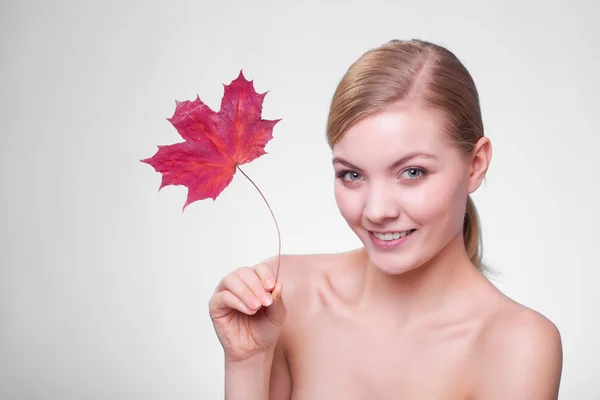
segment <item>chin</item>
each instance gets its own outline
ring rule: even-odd
[[[425,229],[421,227],[402,239],[383,242],[374,237],[372,233],[366,230],[355,231],[363,243],[370,259],[375,266],[381,271],[389,275],[398,275],[409,272],[418,270],[427,264],[439,254],[447,245],[451,240],[440,242],[437,236],[431,237],[429,229]],[[462,232],[456,234],[462,237]]]
[[[416,231],[403,239],[388,241],[390,242],[383,242],[374,237],[373,233],[362,229],[354,231],[360,238],[371,261],[380,271],[390,275],[397,275],[417,269],[422,264],[419,260],[420,257],[416,254],[414,245],[418,245],[414,240],[418,241],[423,232]]]
[[[376,250],[367,248],[367,251],[372,262],[379,270],[389,275],[398,275],[416,270],[423,264],[413,259],[402,255],[386,254],[381,254]]]

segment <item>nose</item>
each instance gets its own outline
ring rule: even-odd
[[[371,187],[366,197],[363,212],[364,217],[374,224],[379,224],[388,219],[396,219],[399,215],[400,209],[398,201],[393,192],[390,188],[382,187]]]

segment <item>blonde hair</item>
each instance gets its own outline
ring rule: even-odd
[[[327,125],[327,141],[332,148],[352,125],[363,118],[385,110],[394,102],[415,103],[443,112],[447,122],[445,132],[465,157],[471,154],[478,139],[484,135],[478,92],[471,75],[455,55],[444,47],[420,40],[413,39],[408,41],[393,40],[377,48],[369,50],[350,66],[338,85],[331,103]],[[463,237],[467,253],[471,261],[478,269],[483,270],[481,235],[479,217],[470,195],[467,199],[463,229]]]

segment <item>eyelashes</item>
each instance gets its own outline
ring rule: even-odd
[[[400,177],[405,177],[403,180],[410,182],[418,181],[422,179],[427,176],[429,172],[423,168],[419,167],[409,167],[400,172]],[[364,177],[358,172],[354,170],[347,169],[339,171],[335,174],[336,178],[349,183],[364,180]]]
[[[336,178],[341,179],[345,181],[354,181],[359,180],[363,177],[358,172],[351,170],[343,170],[336,173]],[[358,177],[356,179],[352,179],[348,180],[343,178],[347,175],[354,175],[354,177]]]
[[[405,173],[412,172],[418,172],[419,174],[419,176],[415,177],[409,177],[408,179],[412,180],[416,180],[420,179],[428,174],[428,173],[425,169],[417,167],[411,167],[404,170],[401,175],[404,175]]]

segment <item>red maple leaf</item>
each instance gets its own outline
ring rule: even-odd
[[[265,146],[272,138],[273,127],[281,120],[265,120],[261,118],[263,100],[267,92],[260,94],[254,90],[253,81],[247,81],[240,70],[239,76],[228,85],[224,85],[224,94],[219,112],[215,112],[200,100],[199,96],[193,101],[176,102],[176,108],[172,118],[168,119],[185,141],[167,146],[159,145],[156,153],[153,157],[141,160],[162,174],[162,181],[159,190],[168,185],[185,185],[188,189],[188,195],[182,211],[190,204],[198,200],[209,198],[216,199],[232,180],[237,168],[265,154]]]
[[[185,185],[188,189],[188,195],[182,211],[190,204],[198,200],[209,198],[216,199],[232,180],[237,169],[253,184],[262,197],[270,211],[276,226],[279,240],[278,260],[275,281],[278,277],[281,249],[281,237],[276,218],[268,202],[256,184],[241,170],[240,166],[266,154],[265,146],[272,138],[273,127],[281,120],[265,120],[261,118],[263,101],[267,92],[259,94],[254,90],[253,81],[247,81],[240,70],[239,76],[228,85],[224,85],[224,94],[219,112],[214,112],[197,97],[194,101],[176,102],[176,108],[173,116],[168,120],[176,129],[185,142],[164,146],[159,145],[154,157],[139,160],[152,166],[163,175],[159,191],[166,185]]]

